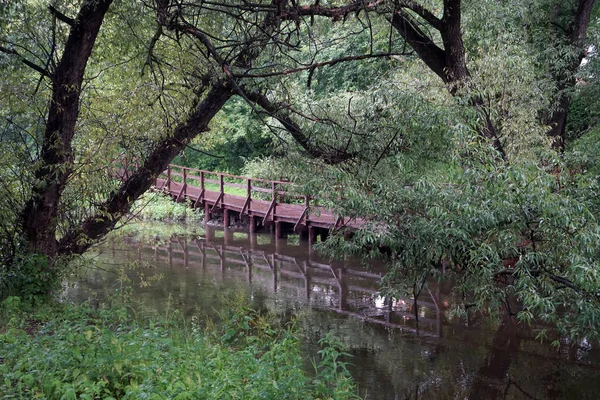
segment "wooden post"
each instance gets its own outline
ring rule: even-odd
[[[200,171],[200,188],[202,192],[205,188],[205,184],[204,171]]]
[[[224,244],[227,245],[231,245],[233,242],[233,232],[231,229],[225,228],[224,231]]]
[[[183,197],[185,200],[187,189],[187,168],[184,168],[182,169],[183,173]]]
[[[205,201],[205,223],[208,223],[211,219],[211,214],[210,210],[211,208],[207,201],[206,203]]]
[[[206,241],[210,243],[210,242],[214,242],[215,238],[214,229],[213,227],[207,226],[205,229],[205,233]]]
[[[316,243],[317,238],[316,235],[316,228],[311,226],[307,226],[308,232],[308,251],[309,257],[310,259],[313,254],[313,244]]]
[[[301,242],[305,242],[308,241],[308,229],[302,229],[304,230],[300,230],[299,234],[299,238]]]
[[[247,181],[247,198],[251,199],[251,190],[252,188],[251,183],[251,179],[248,178]]]
[[[170,163],[167,167],[167,189],[170,195],[171,191],[171,172]]]
[[[230,227],[229,226],[230,224],[229,211],[227,208],[223,208],[223,222],[224,228]]]
[[[222,174],[219,174],[219,181],[220,189],[220,193],[224,194],[224,178]]]
[[[252,215],[250,216],[249,217],[249,232],[253,234],[256,233],[256,220],[254,216]]]
[[[272,218],[274,222],[276,219],[276,212],[277,194],[277,190],[276,192],[277,187],[275,182],[272,182],[272,194],[273,208],[272,213],[273,211]]]
[[[250,233],[249,235],[250,245],[250,249],[253,250],[257,247],[258,242],[257,239],[257,235],[254,233]]]
[[[308,263],[306,261],[302,264],[304,264],[304,269],[305,289],[306,299],[310,301],[312,290],[311,279],[310,272],[308,267]]]

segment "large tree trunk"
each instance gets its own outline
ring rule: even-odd
[[[585,42],[589,25],[592,10],[594,6],[595,0],[579,0],[577,9],[567,32],[568,36],[568,44],[572,46],[577,53],[573,61],[569,63],[565,71],[561,71],[561,75],[555,77],[558,84],[558,92],[555,104],[555,108],[548,119],[548,124],[550,128],[547,134],[552,139],[552,148],[560,152],[564,151],[568,110],[571,98],[569,92],[576,84],[575,74],[579,68],[586,53]]]
[[[73,154],[72,143],[79,111],[80,92],[87,63],[106,13],[113,0],[89,0],[84,2],[73,24],[59,64],[51,74],[52,84],[52,96],[46,123],[46,128],[39,160],[40,165],[35,174],[36,184],[32,191],[31,197],[26,204],[22,213],[22,229],[29,251],[49,255],[55,254],[57,247],[56,232],[59,203],[68,178],[72,171]]]
[[[167,167],[171,160],[185,148],[193,138],[208,128],[208,124],[233,94],[231,88],[216,83],[188,118],[175,129],[174,134],[158,142],[142,165],[122,183],[118,190],[111,195],[99,208],[97,213],[87,218],[81,226],[76,228],[63,237],[58,244],[57,255],[82,254],[93,244],[111,231],[122,216],[128,213],[133,203],[155,183],[156,179]]]

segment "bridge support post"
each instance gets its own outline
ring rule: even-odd
[[[281,253],[282,247],[285,243],[285,239],[283,237],[281,230],[281,223],[279,222],[275,222],[275,239],[274,237],[275,243],[275,251],[277,254]]]
[[[299,237],[301,241],[308,241],[308,229],[304,230],[301,230],[299,233]]]
[[[227,208],[223,208],[223,224],[225,228],[229,227],[230,224],[229,211]]]
[[[206,228],[205,226],[205,231],[206,241],[209,242],[213,242],[215,239],[214,228],[209,226],[207,226]]]
[[[282,227],[282,223],[277,221],[275,223],[274,221],[275,227],[275,235],[277,239],[280,239],[284,237]]]
[[[208,223],[211,219],[211,214],[210,209],[211,209],[208,203],[209,202],[205,202],[204,209],[205,207],[205,213],[204,220],[205,218],[205,223]]]
[[[256,220],[254,216],[249,216],[249,232],[252,234],[256,233],[257,228],[256,225]]]
[[[226,227],[224,229],[224,244],[227,245],[231,245],[233,241],[233,231],[230,229]]]

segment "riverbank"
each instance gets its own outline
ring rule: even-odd
[[[202,323],[195,317],[183,318],[180,313],[167,310],[163,315],[140,315],[123,299],[110,306],[75,305],[49,302],[33,307],[23,304],[18,297],[10,297],[0,305],[0,373],[0,392],[5,398],[158,399],[237,399],[344,399],[357,398],[355,386],[339,357],[342,348],[329,335],[321,342],[323,346],[313,377],[305,373],[294,323],[280,327],[270,315],[262,315],[240,304],[223,316],[223,324]]]

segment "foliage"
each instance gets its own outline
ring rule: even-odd
[[[600,124],[600,87],[597,85],[585,85],[579,89],[570,105],[569,112],[568,129],[569,133],[568,140],[573,141],[580,137],[584,136],[592,129]]]
[[[55,16],[39,2],[19,2],[0,8],[0,67],[6,79],[0,82],[0,133],[7,149],[1,148],[0,249],[14,256],[19,245],[29,246],[38,239],[43,252],[82,252],[110,231],[166,164],[183,150],[180,160],[190,166],[236,171],[249,159],[246,171],[257,177],[286,177],[340,215],[366,221],[350,242],[334,237],[325,248],[333,254],[355,253],[374,257],[382,246],[391,254],[386,290],[418,292],[423,278],[446,269],[457,283],[456,294],[465,298],[464,306],[497,310],[515,297],[522,303],[521,319],[545,318],[573,336],[598,335],[598,213],[597,92],[597,71],[598,3],[583,0],[573,3],[550,0],[418,1],[377,4],[375,9],[356,1],[336,9],[340,2],[291,8],[284,2],[276,9],[266,2],[180,3],[94,2],[111,6],[89,61],[79,67],[84,83],[71,104],[76,124],[67,143],[47,141],[51,95],[60,88],[51,77],[69,43],[69,18]],[[125,159],[144,165],[124,183],[108,172]],[[563,125],[569,108],[571,114],[564,154],[554,153],[550,145],[562,151],[563,143],[547,135]],[[73,16],[84,2],[58,1],[52,4]],[[181,217],[170,202],[155,207],[161,217]],[[36,193],[52,196],[45,215]],[[19,232],[21,222],[38,213],[41,218]],[[191,143],[203,151],[217,155],[216,159],[186,148]],[[42,165],[40,159],[65,159],[57,165]],[[581,10],[593,11],[590,28]],[[393,22],[396,17],[405,22],[401,30]],[[21,58],[40,67],[32,70]],[[55,242],[66,239],[59,251]],[[589,64],[579,66],[584,55]]]
[[[193,208],[189,202],[178,203],[169,196],[159,192],[150,192],[138,199],[131,212],[132,216],[144,220],[178,221],[185,222],[193,222],[202,220],[203,216],[202,210]]]
[[[174,159],[173,163],[180,165],[204,170],[226,172],[233,174],[239,174],[244,164],[252,159],[269,155],[274,151],[272,138],[264,126],[261,119],[253,110],[240,99],[231,99],[211,123],[209,132],[196,140],[181,155]]]
[[[85,304],[80,306],[62,304],[42,307],[32,310],[21,305],[18,298],[12,297],[5,301],[0,310],[6,322],[0,335],[0,369],[3,377],[0,383],[0,392],[10,397],[138,399],[143,398],[218,398],[229,399],[240,398],[341,399],[356,398],[355,389],[347,376],[318,373],[315,379],[320,384],[313,384],[303,370],[298,343],[293,327],[278,328],[270,319],[244,307],[238,307],[222,328],[209,328],[205,334],[194,318],[185,322],[177,315],[156,316],[143,320],[131,317],[129,308],[116,306],[104,309],[95,309]],[[338,361],[335,357],[326,357],[318,367],[324,371],[336,370]],[[326,346],[322,352],[338,352]]]
[[[17,295],[21,296],[23,300],[31,304],[42,300],[58,287],[61,278],[66,271],[55,266],[50,266],[47,258],[41,255],[29,254],[16,254],[7,262],[0,265],[0,300],[12,295]]]

